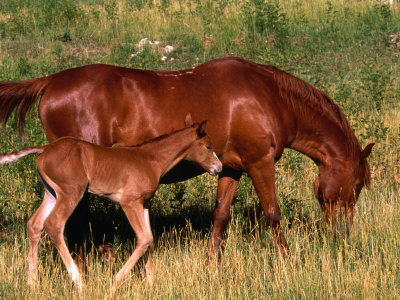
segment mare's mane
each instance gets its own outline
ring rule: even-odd
[[[288,103],[293,108],[295,112],[305,117],[309,118],[309,114],[310,110],[318,113],[322,115],[327,119],[331,119],[338,124],[346,138],[347,151],[349,155],[360,155],[361,147],[345,116],[336,103],[324,92],[316,88],[304,81],[286,72],[274,67],[269,67],[273,69],[275,82],[277,83],[280,97]]]

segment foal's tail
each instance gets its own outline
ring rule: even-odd
[[[42,153],[46,146],[42,146],[40,147],[31,147],[25,148],[19,151],[8,154],[0,154],[0,164],[5,164],[13,162],[18,160],[21,158],[30,154],[38,153]]]
[[[44,91],[50,79],[50,76],[19,82],[0,82],[0,121],[4,127],[13,111],[15,110],[15,117],[18,122],[18,129],[20,133],[22,132],[25,124],[25,118],[27,113],[33,106],[37,100]]]

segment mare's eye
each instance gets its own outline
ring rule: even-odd
[[[208,145],[206,146],[207,150],[211,151],[212,150],[212,146]]]

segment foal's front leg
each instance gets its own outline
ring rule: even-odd
[[[154,246],[153,242],[149,245],[148,258],[145,266],[147,278],[150,284],[154,283],[153,282],[153,261],[152,259],[154,250]],[[145,208],[147,209],[144,209],[144,215],[147,229],[153,240],[150,224],[149,213],[149,209]]]
[[[136,247],[132,255],[121,269],[117,274],[114,282],[112,286],[112,293],[114,293],[121,283],[128,277],[129,273],[139,259],[148,249],[152,247],[153,239],[150,228],[150,224],[146,222],[145,211],[143,207],[144,198],[136,199],[121,201],[121,206],[125,213],[136,235],[137,241]],[[146,270],[150,266],[152,270],[152,263],[150,260],[150,265],[146,264]]]

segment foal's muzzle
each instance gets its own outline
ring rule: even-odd
[[[213,164],[210,169],[209,172],[212,176],[215,176],[219,174],[220,173],[221,173],[223,166],[221,162],[219,161],[214,163]]]

